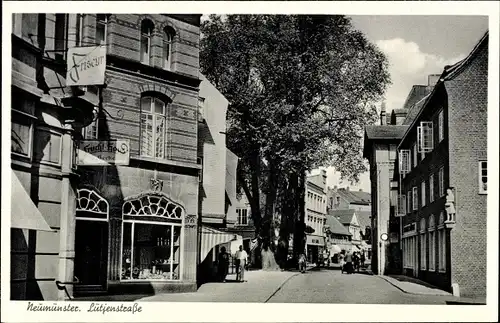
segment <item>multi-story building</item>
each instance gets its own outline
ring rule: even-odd
[[[328,188],[327,194],[328,206],[327,204],[328,210],[339,210],[354,209],[360,211],[364,211],[371,212],[371,194],[367,192],[363,192],[361,189],[358,191],[352,191],[349,187],[343,188],[337,188],[337,185],[332,188]]]
[[[326,170],[321,170],[319,174],[311,175],[307,175],[307,178],[305,190],[306,194],[305,205],[306,210],[305,219],[305,226],[313,229],[315,231],[306,234],[306,246],[307,256],[309,261],[315,263],[318,261],[318,255],[325,247],[325,239],[324,226],[326,222],[326,212],[327,208],[326,193]]]
[[[338,254],[343,251],[352,250],[352,234],[339,220],[336,216],[331,215],[327,215],[326,218],[325,230],[326,242],[326,247],[329,252],[330,260],[334,262],[338,262]]]
[[[463,60],[451,66],[446,67],[431,92],[414,107],[416,111],[399,143],[399,171],[401,178],[400,213],[403,217],[403,274],[414,276],[461,296],[486,297],[486,256],[487,150],[487,95],[488,65],[488,33],[486,33],[469,55]]]
[[[200,172],[202,167],[198,162],[199,44],[200,15],[76,14],[15,14],[13,26],[13,120],[12,167],[53,232],[12,231],[12,261],[19,270],[11,274],[12,299],[64,299],[73,295],[73,276],[79,280],[74,289],[74,293],[119,292],[162,290],[196,291],[196,270],[198,262],[198,237],[202,224],[198,217]],[[100,66],[98,72],[104,71],[105,79],[96,86],[67,86],[67,74],[74,80],[76,72],[90,67]],[[128,157],[122,164],[101,161],[100,165],[84,162],[82,152],[91,157],[105,146],[115,151],[125,149]],[[68,48],[87,47],[92,49],[83,56],[70,55]],[[104,57],[81,64],[94,51],[100,52],[105,47]],[[77,155],[73,146],[79,147]]]

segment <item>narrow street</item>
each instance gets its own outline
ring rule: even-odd
[[[439,304],[444,305],[449,297],[442,296],[422,295],[416,295],[404,293],[381,278],[376,276],[361,274],[343,274],[338,270],[321,269],[317,270],[309,271],[303,274],[295,275],[283,285],[281,289],[274,294],[268,301],[272,303],[335,303],[340,304],[344,303],[353,304]]]

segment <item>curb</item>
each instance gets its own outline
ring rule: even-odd
[[[298,275],[300,273],[295,273],[283,281],[277,289],[268,297],[266,299],[264,302],[265,303],[267,303],[281,288],[292,278]]]
[[[448,295],[429,293],[420,293],[410,292],[402,288],[396,284],[386,277],[381,275],[375,275],[378,277],[384,280],[401,291],[407,294],[416,295],[420,295],[439,296],[448,297],[454,295]]]

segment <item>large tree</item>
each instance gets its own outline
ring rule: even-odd
[[[202,24],[201,55],[201,70],[228,99],[230,103],[228,115],[229,125],[227,140],[228,146],[241,158],[238,170],[238,181],[249,200],[257,233],[267,242],[271,235],[274,214],[277,204],[282,215],[280,235],[287,245],[289,233],[294,233],[294,247],[303,250],[305,172],[319,166],[335,166],[343,176],[356,181],[359,173],[365,170],[361,152],[361,138],[363,127],[373,122],[376,114],[373,103],[380,99],[389,83],[388,65],[385,56],[358,31],[353,28],[348,17],[342,16],[268,15],[230,15],[225,17],[213,16]],[[265,194],[266,202],[261,211],[261,192]]]

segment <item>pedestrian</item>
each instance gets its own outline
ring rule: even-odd
[[[304,253],[301,253],[298,260],[299,264],[299,269],[301,273],[305,273],[306,269],[306,257]]]
[[[359,272],[359,263],[360,259],[358,255],[358,252],[354,252],[353,255],[353,271],[355,271]]]
[[[219,281],[224,282],[226,281],[226,277],[228,273],[229,261],[229,255],[226,251],[226,247],[222,247],[218,258],[218,275]]]
[[[341,268],[341,272],[343,275],[345,263],[345,258],[343,250],[339,255],[339,259]]]
[[[345,259],[344,272],[345,270],[348,274],[352,274],[353,270],[352,255],[350,251],[347,251],[345,258]]]
[[[245,267],[247,263],[248,259],[248,255],[244,249],[243,251],[243,246],[241,245],[240,244],[239,249],[236,253],[235,257],[237,261],[237,275],[236,280],[244,282],[244,277]]]
[[[360,260],[362,268],[366,267],[365,266],[366,257],[365,259],[365,253],[363,253],[365,252],[361,253]]]

